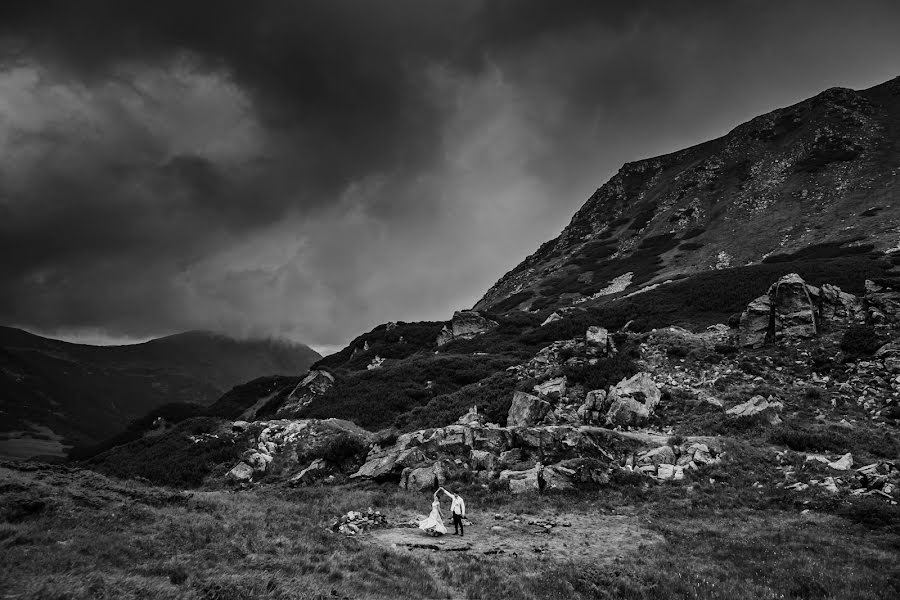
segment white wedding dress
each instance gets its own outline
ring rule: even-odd
[[[432,504],[432,510],[428,517],[418,523],[418,527],[424,531],[442,534],[446,534],[447,530],[443,523],[439,510],[440,503],[436,499]]]

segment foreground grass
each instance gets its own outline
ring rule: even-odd
[[[132,598],[171,598],[225,600],[249,598],[631,598],[638,599],[689,598],[731,599],[796,598],[886,599],[900,597],[900,538],[889,530],[871,530],[832,515],[791,511],[689,506],[663,497],[640,504],[611,506],[615,494],[513,498],[502,494],[478,498],[471,508],[476,526],[489,527],[488,512],[531,510],[628,513],[664,536],[665,541],[622,556],[611,564],[559,563],[546,556],[511,558],[381,548],[362,539],[345,538],[324,530],[330,519],[349,510],[373,506],[392,516],[421,509],[424,499],[386,487],[327,487],[293,490],[269,488],[248,492],[179,492],[115,480],[84,471],[66,471],[57,467],[26,472],[0,467],[0,589],[4,597],[31,599]]]

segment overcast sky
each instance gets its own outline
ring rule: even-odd
[[[562,229],[587,197],[625,162],[658,155],[723,134],[744,120],[835,86],[864,88],[900,75],[900,3],[893,1],[602,2],[595,0],[268,0],[2,1],[0,14],[0,323],[73,339],[99,341],[142,339],[194,328],[292,338],[328,352],[383,321],[444,320],[456,309],[469,307],[504,273]]]

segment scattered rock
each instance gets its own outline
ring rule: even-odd
[[[240,483],[249,482],[252,478],[254,471],[252,467],[243,462],[240,462],[229,471],[226,476],[228,480]]]
[[[324,459],[315,459],[310,465],[294,476],[289,481],[289,485],[306,485],[322,478],[330,474],[333,470]]]
[[[567,380],[565,376],[550,379],[542,383],[535,385],[533,389],[540,396],[552,399],[558,399],[566,395]]]
[[[524,392],[518,391],[514,394],[507,418],[507,426],[512,427],[524,427],[533,426],[540,422],[550,410],[550,404],[546,401],[538,397]]]
[[[668,446],[662,446],[647,451],[639,455],[638,460],[638,464],[648,464],[659,465],[664,463],[667,464],[675,464],[676,460],[676,456],[672,447]]]
[[[539,464],[530,469],[521,471],[505,470],[501,472],[499,478],[508,481],[510,491],[515,494],[536,491],[540,491],[540,482],[541,472],[543,467]]]
[[[606,417],[608,423],[619,425],[635,425],[643,423],[649,418],[660,399],[661,393],[650,375],[644,371],[630,378],[624,379],[611,388],[607,396],[607,402],[610,407]]]
[[[765,416],[770,424],[779,424],[781,421],[779,414],[783,408],[783,404],[770,396],[767,400],[760,395],[756,395],[748,401],[726,410],[727,415],[737,418],[745,418],[760,415]]]
[[[475,311],[456,311],[453,316],[450,328],[444,327],[440,333],[436,345],[441,346],[455,339],[469,339],[486,332],[499,325],[494,321],[487,319]]]
[[[553,312],[542,322],[541,327],[545,326],[551,323],[562,319],[562,317],[558,312]]]
[[[853,459],[851,453],[846,453],[838,459],[832,462],[829,462],[828,465],[832,469],[844,471],[852,469],[853,463]]]
[[[745,347],[756,348],[761,347],[773,337],[772,305],[768,294],[759,297],[750,302],[740,317],[739,334],[740,344]]]

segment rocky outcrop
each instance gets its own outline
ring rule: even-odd
[[[839,287],[826,283],[819,288],[818,307],[818,318],[821,323],[828,323],[845,327],[855,324],[863,323],[866,317],[863,300],[854,295],[842,291]]]
[[[605,402],[609,407],[606,417],[608,423],[614,425],[628,426],[641,424],[647,420],[660,400],[661,393],[649,373],[641,372],[630,378],[624,379],[610,389]]]
[[[771,300],[768,294],[759,297],[750,302],[740,317],[739,336],[741,345],[745,347],[758,348],[774,338],[774,326]]]
[[[337,441],[355,440],[360,448],[364,448],[371,442],[372,434],[350,422],[338,419],[324,419],[295,420],[280,419],[268,421],[258,421],[248,424],[245,431],[250,434],[251,445],[241,454],[241,461],[228,473],[228,479],[235,481],[247,481],[265,476],[283,477],[296,482],[309,482],[321,475],[345,469],[355,471],[359,463],[353,464],[353,457],[346,457],[348,464],[332,465],[316,461],[324,455],[331,444]],[[251,470],[250,476],[246,476],[247,467]]]
[[[865,294],[866,316],[869,322],[878,327],[883,327],[900,322],[900,292],[882,282],[867,280],[865,284]]]
[[[865,304],[869,302],[867,293],[866,302],[851,294],[844,292],[837,286],[825,284],[820,288],[806,284],[799,275],[792,273],[782,277],[771,285],[766,295],[754,299],[741,315],[739,327],[739,342],[743,347],[758,348],[768,343],[783,341],[787,342],[817,336],[821,329],[838,329],[865,322],[866,318]],[[900,294],[897,294],[898,304],[894,308],[887,296],[880,296],[873,301],[890,310],[900,310]],[[877,319],[884,314],[881,310],[870,306],[869,313],[871,319]],[[886,324],[890,319],[885,316],[883,320]],[[875,289],[874,284],[866,289]],[[879,294],[873,291],[873,298]]]
[[[590,390],[586,395],[584,402],[577,411],[577,415],[581,422],[589,425],[601,423],[602,413],[604,408],[607,395],[606,390]]]
[[[499,475],[499,480],[508,482],[509,488],[512,493],[538,492],[541,488],[541,477],[543,469],[542,465],[538,464],[529,469],[520,471],[506,470],[502,471]]]
[[[330,372],[322,369],[313,369],[295,387],[288,396],[286,400],[278,410],[276,416],[280,418],[289,418],[294,416],[302,409],[309,405],[315,397],[322,395],[334,386],[335,378]]]
[[[726,414],[731,417],[738,418],[745,418],[756,417],[763,418],[773,425],[781,423],[779,414],[783,408],[783,404],[770,396],[768,399],[758,395],[743,403],[726,410]]]
[[[537,396],[532,395],[525,392],[518,391],[514,394],[507,418],[507,426],[512,427],[522,427],[533,426],[539,423],[550,410],[550,404],[546,401]]]
[[[300,472],[289,479],[289,485],[307,485],[323,478],[331,474],[334,470],[332,466],[324,459],[316,459],[307,467]]]
[[[236,465],[227,473],[226,477],[230,482],[241,483],[249,482],[252,478],[254,473],[254,469],[243,461]]]
[[[545,326],[549,324],[562,319],[562,316],[557,312],[553,312],[541,323],[541,327]]]
[[[770,297],[772,304],[775,340],[783,339],[809,338],[816,336],[818,332],[816,321],[816,307],[810,294],[810,288],[800,276],[792,273],[781,277],[770,290]]]
[[[412,468],[408,467],[404,469],[401,475],[399,486],[403,489],[411,491],[421,491],[432,490],[443,485],[446,481],[448,469],[444,462],[439,460],[430,465],[417,468]]]
[[[442,346],[456,339],[470,339],[476,336],[491,330],[498,325],[496,322],[484,317],[476,311],[456,311],[453,316],[450,327],[445,326],[440,333],[437,339],[437,345]]]
[[[505,481],[514,492],[543,489],[547,482],[554,489],[564,489],[570,484],[600,484],[608,481],[610,468],[623,457],[628,455],[642,443],[622,433],[597,427],[567,425],[528,427],[500,427],[475,421],[468,424],[458,424],[403,434],[388,448],[373,447],[362,466],[350,478],[395,481],[405,489],[415,490],[432,488],[458,472],[474,473],[476,477],[484,481],[495,479]],[[545,470],[548,474],[547,481],[542,477]]]
[[[534,386],[533,391],[542,397],[555,400],[558,400],[566,395],[567,381],[567,377],[563,376],[550,379]]]
[[[585,342],[587,347],[599,352],[600,356],[609,356],[615,353],[615,346],[608,330],[599,326],[592,326],[587,329],[585,337]],[[595,356],[598,352],[594,352]]]

